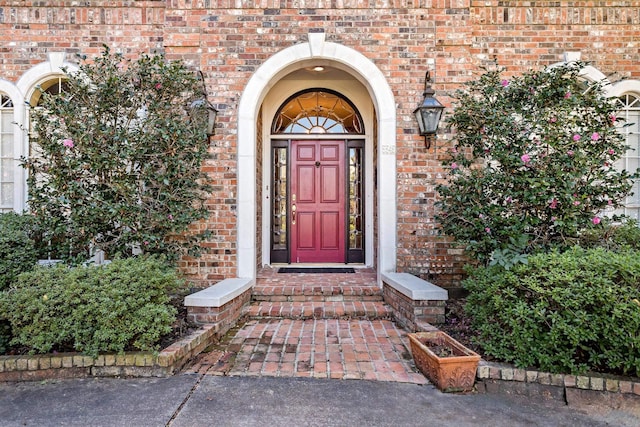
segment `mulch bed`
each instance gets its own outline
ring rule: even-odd
[[[460,298],[456,299],[449,299],[445,308],[445,313],[446,323],[437,325],[438,329],[446,333],[450,336],[455,339],[466,347],[481,355],[484,360],[492,360],[491,357],[484,356],[482,347],[472,342],[473,338],[479,336],[472,327],[470,318],[465,314],[464,307],[466,300],[465,298]]]

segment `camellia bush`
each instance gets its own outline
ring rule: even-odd
[[[42,102],[30,110],[33,130],[32,157],[22,160],[29,173],[30,209],[56,246],[57,256],[69,261],[82,261],[88,258],[90,249],[102,249],[109,257],[130,255],[137,252],[165,254],[174,259],[185,252],[198,253],[198,243],[205,235],[188,231],[191,224],[207,217],[204,203],[209,187],[201,168],[208,149],[207,120],[202,81],[197,74],[178,61],[168,61],[162,56],[141,55],[135,62],[105,48],[102,55],[91,60],[82,57],[79,72],[66,72],[63,90],[57,95],[42,92]]]
[[[438,219],[443,233],[453,237],[456,242],[467,245],[468,252],[482,263],[497,263],[508,267],[519,261],[526,261],[526,254],[552,247],[570,247],[586,227],[600,222],[599,212],[620,206],[630,191],[635,173],[617,169],[615,163],[626,153],[625,139],[618,130],[617,104],[604,96],[601,82],[591,83],[579,77],[584,64],[576,63],[529,72],[519,76],[505,78],[503,69],[488,70],[457,93],[456,107],[448,123],[454,131],[454,146],[444,164],[448,171],[448,179],[439,185]]]

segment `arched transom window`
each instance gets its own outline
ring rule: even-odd
[[[43,102],[42,95],[43,93],[47,93],[51,95],[57,95],[65,91],[68,87],[68,83],[64,77],[60,76],[48,80],[40,84],[36,90],[34,90],[29,103],[32,106],[39,106]]]
[[[293,95],[282,105],[275,117],[272,127],[272,134],[364,134],[364,128],[362,119],[358,111],[348,100],[337,93],[324,89],[313,89]]]

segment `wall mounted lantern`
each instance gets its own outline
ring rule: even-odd
[[[203,87],[202,98],[196,100],[191,103],[191,109],[200,108],[205,108],[208,116],[207,127],[207,136],[210,137],[214,135],[215,131],[215,124],[218,112],[212,104],[208,101],[206,88],[204,76],[202,72],[203,71],[199,71]]]
[[[424,101],[413,111],[418,123],[420,136],[421,135],[425,137],[425,148],[430,149],[432,139],[436,137],[435,136],[444,106],[435,98],[432,96],[436,93],[431,87],[430,71],[427,71],[425,76]]]
[[[213,136],[215,132],[215,124],[218,112],[209,101],[205,99],[206,103],[206,107],[208,114],[207,136]]]

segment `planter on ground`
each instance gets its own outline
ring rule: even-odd
[[[409,334],[411,350],[417,368],[439,389],[444,392],[452,392],[469,391],[473,389],[476,375],[476,371],[480,356],[445,333],[440,331],[422,332]]]

